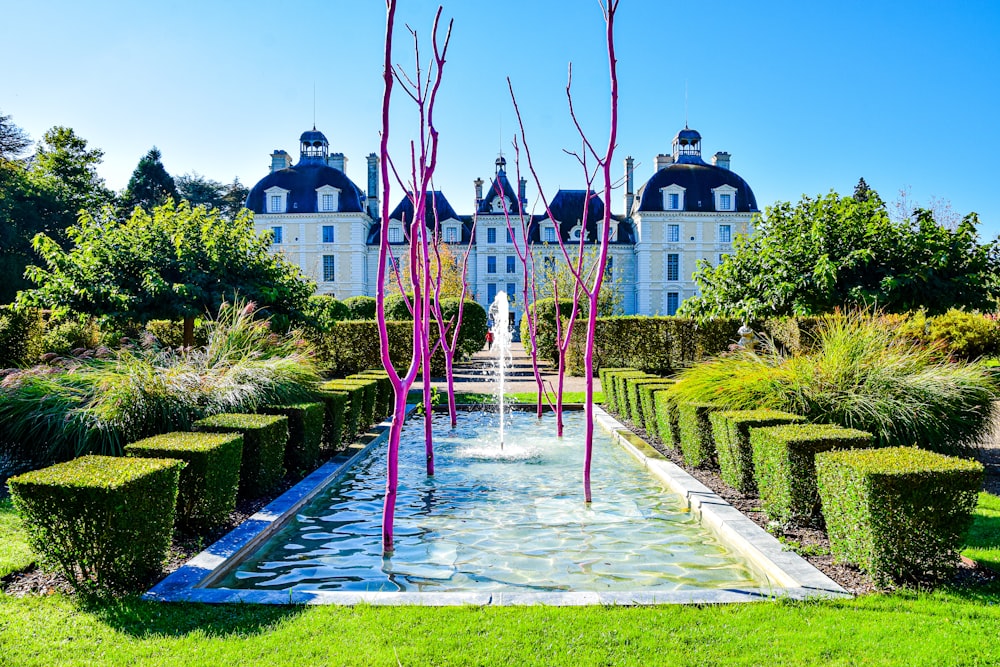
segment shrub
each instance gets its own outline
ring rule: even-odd
[[[709,415],[722,479],[726,484],[746,495],[751,495],[756,493],[750,432],[752,428],[756,428],[803,422],[804,418],[798,415],[772,410],[747,410],[745,411],[716,411]]]
[[[468,357],[482,349],[486,334],[488,329],[487,324],[488,319],[486,310],[477,301],[466,299],[463,307],[462,323],[458,343],[459,352],[458,357]],[[458,308],[461,302],[458,297],[441,298],[441,309],[444,322],[457,321]]]
[[[933,317],[927,317],[923,311],[918,312],[900,326],[900,333],[930,347],[940,350],[950,357],[965,360],[972,360],[985,356],[996,356],[1000,351],[1000,323],[981,314],[969,313],[955,309],[949,309],[946,313]]]
[[[153,320],[146,323],[145,330],[154,336],[161,345],[169,347],[179,347],[183,345],[183,320]],[[203,319],[196,319],[194,323],[194,343],[198,346],[204,346],[208,340],[209,326]]]
[[[358,387],[362,389],[358,420],[359,433],[364,433],[375,421],[375,409],[378,381],[373,378],[354,377],[350,379],[331,380],[324,384],[324,388],[339,389]]]
[[[332,375],[343,376],[382,366],[379,332],[376,321],[347,321],[336,323],[318,342],[317,357],[324,370]],[[404,372],[410,361],[412,350],[412,322],[387,322],[387,328],[390,358],[397,371]],[[436,376],[443,374],[445,366],[443,353],[439,348],[433,355],[431,361],[432,374]],[[436,341],[437,331],[436,324],[431,324],[431,339]]]
[[[946,456],[910,447],[830,452],[817,455],[816,464],[819,491],[833,555],[839,560],[856,564],[880,585],[928,578],[939,579],[953,571],[957,563],[957,549],[971,521],[984,475],[983,467],[979,462]]]
[[[640,428],[644,428],[644,421],[642,411],[642,406],[640,402],[639,389],[643,386],[649,384],[662,384],[663,378],[655,376],[629,378],[624,379],[624,385],[627,408],[627,413],[632,423]]]
[[[98,347],[99,341],[99,332],[95,322],[91,319],[82,320],[77,318],[73,318],[60,321],[52,320],[48,322],[39,342],[40,348],[42,354],[50,353],[62,356],[70,355],[74,350],[89,350]]]
[[[608,409],[613,412],[617,412],[617,407],[614,401],[614,396],[613,383],[610,377],[611,374],[622,371],[633,371],[638,369],[620,367],[608,367],[599,369],[598,373],[598,377],[600,381],[602,390],[605,395],[605,404]]]
[[[856,313],[848,316],[823,319],[814,351],[791,357],[776,354],[744,352],[702,363],[679,374],[676,389],[679,401],[716,403],[733,410],[768,408],[804,415],[812,422],[828,422],[871,432],[882,446],[912,445],[947,453],[967,451],[983,438],[990,428],[994,385],[986,370],[979,364],[943,362],[935,351],[917,347],[872,316]]]
[[[796,355],[813,351],[817,342],[817,333],[824,318],[816,317],[795,317],[785,316],[766,320],[761,327],[761,332],[769,337],[771,342],[790,355]]]
[[[654,391],[653,397],[656,427],[657,435],[662,443],[675,451],[679,446],[679,416],[676,399],[671,388],[666,390]]]
[[[681,452],[686,464],[693,467],[706,467],[713,464],[716,454],[716,447],[709,418],[710,413],[721,409],[718,405],[703,403],[691,403],[679,402],[677,407],[678,415],[679,443]]]
[[[361,433],[361,429],[368,427],[363,423],[364,411],[363,406],[365,390],[363,386],[353,383],[346,383],[342,380],[333,380],[320,385],[320,390],[341,392],[349,396],[345,405],[342,439],[343,445],[347,447]]]
[[[658,383],[654,383],[642,384],[638,387],[643,418],[643,426],[648,434],[655,439],[659,439],[654,401],[654,394],[657,390],[670,388],[673,384],[673,380],[664,378]]]
[[[871,447],[873,440],[871,434],[830,424],[794,424],[750,429],[750,433],[755,479],[764,510],[772,520],[805,524],[811,522],[818,514],[819,500],[816,482],[815,457],[817,453],[838,449],[855,449]]]
[[[357,378],[362,379],[372,379],[376,380],[375,423],[390,416],[393,408],[394,400],[394,389],[387,373],[383,369],[365,371],[348,377],[347,379]]]
[[[612,385],[616,398],[617,412],[624,420],[630,420],[630,409],[627,380],[642,378],[653,378],[657,377],[643,371],[638,371],[628,372],[625,371],[611,374]]]
[[[288,405],[265,405],[260,411],[265,414],[282,415],[288,419],[288,438],[284,458],[284,465],[287,472],[300,477],[312,471],[316,466],[319,459],[324,428],[325,404],[320,402],[306,402]]]
[[[407,303],[407,298],[400,294],[390,294],[385,297],[384,303],[385,317],[387,321],[408,321],[414,319]],[[376,310],[371,319],[376,319],[377,311]],[[412,299],[412,295],[410,295],[409,299]]]
[[[310,326],[315,328],[322,332],[328,331],[335,322],[346,320],[350,315],[350,311],[344,303],[329,295],[313,295],[308,298],[304,314]]]
[[[187,463],[180,474],[176,519],[178,525],[195,530],[207,530],[224,523],[235,509],[237,489],[239,483],[243,444],[242,436],[238,434],[175,432],[145,439],[125,447],[126,456],[149,458],[178,459]]]
[[[42,352],[39,346],[32,342],[39,340],[44,332],[45,324],[41,314],[34,309],[16,310],[10,305],[0,306],[0,367],[6,368],[23,365],[34,362]]]
[[[349,396],[346,392],[327,390],[316,390],[315,395],[318,400],[322,401],[325,407],[324,425],[322,441],[322,451],[331,454],[342,450],[345,430],[345,416],[349,400]]]
[[[31,547],[46,565],[56,568],[85,592],[99,595],[127,593],[140,589],[163,565],[172,536],[180,472],[185,463],[174,459],[142,459],[96,456],[85,457],[11,478],[8,482],[14,504],[23,521]]]
[[[254,498],[273,491],[281,481],[285,472],[283,466],[286,444],[288,440],[288,420],[285,416],[227,413],[216,415],[200,420],[193,425],[194,429],[201,432],[230,433],[240,433],[243,437],[243,446],[238,494],[244,498]]]
[[[649,374],[642,371],[632,369],[622,370],[609,372],[606,376],[607,382],[607,386],[603,386],[608,407],[617,414],[621,415],[626,406],[625,399],[620,390],[620,376],[645,377]]]
[[[376,320],[376,299],[368,296],[352,296],[342,302],[347,309],[348,315],[346,319],[353,320]]]

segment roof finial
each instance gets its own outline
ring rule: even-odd
[[[688,81],[686,78],[685,83],[685,129],[689,128],[688,127],[688,116],[689,112],[688,107]]]
[[[313,131],[317,130],[316,129],[316,85],[314,80],[313,91]]]

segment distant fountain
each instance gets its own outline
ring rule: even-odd
[[[493,340],[490,352],[495,359],[493,367],[495,392],[499,413],[500,448],[504,447],[505,423],[506,416],[505,405],[505,383],[507,369],[512,359],[511,354],[511,341],[512,337],[509,320],[509,302],[507,294],[501,290],[496,296],[489,310],[489,316],[493,322],[490,330]]]

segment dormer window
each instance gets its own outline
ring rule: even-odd
[[[287,210],[287,195],[291,191],[275,186],[265,190],[266,202],[266,213],[285,213]]]
[[[492,212],[497,213],[504,213],[505,211],[510,212],[511,200],[505,196],[504,197],[496,196],[492,202]]]
[[[324,212],[336,212],[339,208],[339,198],[340,190],[327,184],[316,189],[317,195],[317,211]]]
[[[730,185],[723,185],[712,189],[715,201],[715,209],[718,211],[734,211],[735,196],[737,189]]]
[[[459,239],[458,228],[457,226],[447,226],[444,230],[444,238],[445,242],[452,243],[457,243]]]
[[[679,185],[673,184],[661,189],[663,197],[663,209],[667,211],[680,211],[684,209],[684,197],[685,189]]]
[[[546,243],[557,243],[555,228],[553,225],[547,225],[543,227],[543,241]]]
[[[388,230],[388,239],[390,243],[401,243],[403,240],[403,235],[401,226],[397,225],[391,224]]]

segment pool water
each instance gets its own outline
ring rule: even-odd
[[[515,412],[508,416],[504,447],[499,446],[497,414],[471,412],[460,415],[458,428],[451,430],[447,415],[434,415],[436,475],[428,478],[423,468],[423,427],[416,418],[404,428],[400,450],[400,477],[395,529],[395,551],[389,559],[381,554],[381,521],[386,469],[385,445],[353,466],[301,510],[289,523],[214,585],[218,587],[280,591],[298,589],[330,591],[666,591],[699,588],[755,587],[761,585],[745,561],[722,545],[687,512],[681,499],[667,491],[601,428],[594,430],[593,503],[584,504],[582,483],[584,425],[583,412],[566,412],[564,438],[556,438],[553,414],[538,420],[533,413]]]

